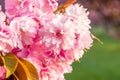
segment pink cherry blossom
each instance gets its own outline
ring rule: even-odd
[[[32,0],[5,0],[5,4],[6,12],[10,15],[14,15],[24,13],[30,10],[28,9],[30,8],[28,8],[30,4],[31,1],[32,3]]]
[[[6,20],[5,22],[6,18],[6,15],[2,12],[0,12],[0,18],[1,16],[0,21],[0,52],[5,53],[7,53],[11,51],[14,47],[13,39],[14,37],[11,32],[9,28],[8,29],[8,25],[6,25]]]
[[[4,14],[1,10],[0,13],[0,52],[6,54],[10,52],[16,55],[17,57],[25,59],[31,62],[37,69],[41,80],[65,80],[64,78],[64,74],[66,73],[70,73],[72,70],[72,66],[71,66],[74,61],[78,60],[82,57],[84,53],[84,49],[89,49],[92,45],[93,39],[92,41],[90,29],[91,28],[90,24],[90,20],[88,18],[89,13],[88,11],[78,4],[72,5],[67,8],[65,13],[63,15],[62,13],[54,14],[54,12],[57,8],[58,7],[58,3],[54,0],[5,0],[5,5],[6,11]]]
[[[28,60],[32,62],[32,63],[36,63],[37,66],[39,66],[38,69],[42,80],[64,80],[64,78],[62,78],[64,73],[68,73],[71,72],[72,69],[70,65],[71,65],[74,60],[77,60],[82,57],[82,56],[84,52],[83,50],[85,49],[89,49],[93,41],[90,35],[91,34],[89,30],[90,28],[89,24],[90,24],[89,18],[85,17],[89,14],[84,12],[86,12],[83,7],[79,7],[78,5],[73,5],[67,9],[65,14],[57,14],[59,15],[50,14],[53,18],[44,16],[47,19],[41,19],[41,22],[43,22],[43,26],[39,31],[39,35],[41,35],[41,36],[30,48],[30,52],[31,52],[28,57]],[[81,10],[81,12],[77,14],[77,16],[74,15],[76,14],[73,14],[78,11],[76,10]],[[70,12],[68,11],[71,11],[74,10],[74,13]],[[81,21],[81,19],[84,19],[84,21]],[[40,42],[38,42],[39,40],[40,38]],[[76,17],[78,16],[80,16],[81,17]],[[57,74],[54,76],[52,75]]]
[[[13,33],[14,35],[15,33],[16,40],[15,38],[16,45],[15,43],[16,47],[17,47],[22,49],[25,45],[29,45],[33,44],[34,38],[36,38],[37,33],[37,29],[39,28],[38,24],[31,18],[26,16],[21,16],[23,17],[17,17],[12,20],[9,27],[10,27],[10,28]]]

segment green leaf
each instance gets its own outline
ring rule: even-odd
[[[4,56],[0,55],[3,62],[4,66],[6,70],[6,78],[7,78],[14,73],[16,69],[18,64],[17,57],[12,54],[8,53]]]
[[[29,80],[27,79],[32,80],[40,80],[38,74],[37,69],[34,67],[35,66],[26,60],[17,58],[15,55],[8,53],[4,56],[0,55],[1,62],[3,63],[6,70],[6,78],[9,80],[9,79],[16,80]]]
[[[0,57],[0,66],[3,66],[3,62],[1,58],[1,55]],[[1,54],[1,53],[0,52],[0,54]]]
[[[26,73],[23,67],[19,62],[18,65],[18,66],[14,74],[15,74],[18,79],[19,80],[28,80]]]
[[[14,74],[12,75],[8,78],[4,80],[21,80],[19,79],[18,79],[16,75]]]
[[[17,75],[14,73],[13,75],[15,79],[16,80],[22,80],[20,79],[19,79]]]
[[[40,80],[38,74],[37,70],[36,69],[33,64],[32,64],[26,60],[20,59],[18,60],[20,65],[17,67],[21,67],[19,66],[23,67],[21,69],[23,68],[26,74],[29,79],[30,80]],[[22,73],[21,71],[20,73]],[[21,75],[22,77],[22,74]],[[20,80],[21,80],[21,79],[20,78]],[[22,80],[23,80],[23,79],[22,78]],[[25,79],[24,78],[24,80],[25,80]]]

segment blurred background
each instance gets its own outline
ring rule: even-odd
[[[76,4],[77,3],[81,3],[79,4],[82,5],[86,8],[87,8],[90,13],[89,17],[91,20],[91,25],[92,27],[91,32],[100,39],[103,43],[104,44],[100,44],[98,41],[94,40],[94,43],[90,50],[86,51],[83,57],[80,61],[81,62],[74,62],[72,66],[73,66],[73,72],[69,74],[65,74],[65,76],[66,80],[120,80],[120,0],[77,0]],[[4,0],[0,0],[0,4],[1,4],[3,8],[2,10],[5,11],[4,6]],[[61,4],[65,2],[67,0],[59,0],[60,5]]]
[[[86,8],[87,8],[90,13],[89,17],[91,20],[91,25],[92,27],[91,32],[100,39],[103,43],[104,44],[100,44],[98,41],[94,40],[94,43],[90,50],[89,50],[84,54],[83,58],[80,59],[80,62],[74,62],[72,66],[73,66],[73,72],[69,74],[65,74],[66,79],[69,80],[120,80],[120,0],[78,0],[77,3],[79,3],[85,7]]]

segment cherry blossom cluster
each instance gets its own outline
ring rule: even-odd
[[[82,56],[84,52],[85,49],[89,49],[91,46],[93,41],[91,37],[90,27],[90,21],[88,18],[89,12],[81,6],[78,4],[72,5],[67,8],[64,14],[62,13],[54,14],[53,12],[57,9],[58,5],[58,3],[54,0],[5,0],[5,13],[0,10],[0,52],[3,54],[12,53],[16,55],[17,57],[25,59],[31,62],[37,69],[41,80],[65,80],[64,77],[64,73],[69,73],[73,70],[71,65],[74,61],[79,60]],[[0,73],[2,70],[4,68],[0,68]]]

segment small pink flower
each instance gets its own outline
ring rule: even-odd
[[[6,16],[1,10],[0,12],[0,27],[1,27],[6,24],[5,23]]]
[[[24,15],[29,15],[36,12],[36,10],[39,10],[41,12],[47,13],[45,12],[49,13],[53,13],[53,11],[57,8],[58,4],[55,0],[5,0],[6,5],[5,3],[6,12],[9,17],[14,17]]]
[[[40,9],[44,12],[53,12],[55,9],[56,11],[56,9],[58,5],[59,4],[55,1],[57,0],[38,0],[40,5]]]
[[[16,0],[5,0],[5,5],[6,11],[10,14],[15,14],[17,10],[17,9],[21,8],[18,6],[22,3],[20,1]]]
[[[37,23],[36,24],[36,20],[35,22],[32,18],[25,16],[21,16],[23,17],[18,17],[13,19],[10,24],[10,26],[9,26],[11,31],[12,31],[15,36],[16,39],[13,41],[17,43],[15,44],[16,46],[17,47],[21,49],[24,48],[25,45],[29,45],[33,44],[34,40],[35,39],[37,34],[37,30],[39,27]]]
[[[1,25],[0,26],[0,52],[5,53],[11,52],[11,50],[15,47],[14,44],[14,37],[8,27],[9,26]]]

